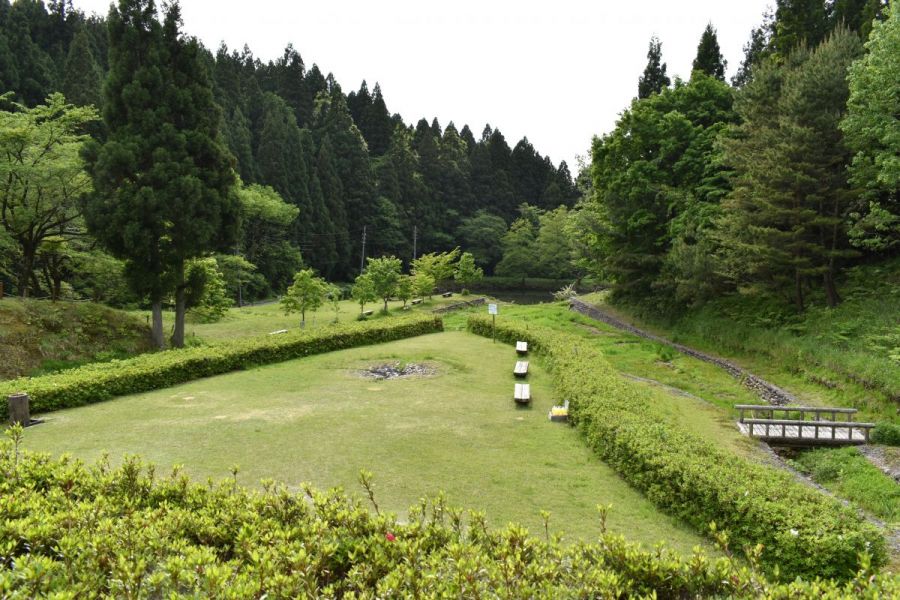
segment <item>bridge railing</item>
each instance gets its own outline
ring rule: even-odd
[[[806,421],[809,415],[813,422],[823,420],[823,415],[830,415],[830,422],[838,422],[838,415],[844,416],[846,422],[853,422],[853,415],[858,412],[856,408],[844,408],[797,406],[782,406],[737,404],[734,408],[739,411],[739,422],[746,423],[745,413],[749,411],[751,419],[763,415],[768,415],[768,419],[774,419],[778,416],[782,416],[786,419],[791,419],[791,415],[798,415],[800,421]]]

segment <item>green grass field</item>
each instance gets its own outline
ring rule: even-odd
[[[269,303],[230,309],[220,321],[213,323],[200,323],[192,321],[189,313],[186,325],[186,335],[190,343],[192,337],[197,341],[209,343],[241,337],[263,335],[283,329],[291,330],[300,329],[301,317],[299,313],[286,315],[278,301]],[[418,305],[410,305],[409,312],[428,312],[446,305],[474,299],[481,296],[476,295],[464,296],[454,294],[448,298],[437,296]],[[311,329],[334,324],[335,314],[330,304],[326,304],[317,311],[306,313],[306,328]],[[365,309],[374,311],[368,320],[381,319],[408,312],[402,310],[403,302],[391,300],[388,304],[389,311],[387,315],[382,312],[383,302],[366,304]],[[360,306],[351,300],[345,300],[340,303],[340,310],[337,315],[338,321],[344,323],[355,321],[360,314]],[[163,314],[165,331],[170,331],[174,321],[174,312],[165,310]],[[133,311],[139,318],[149,323],[150,311]]]
[[[683,553],[707,544],[699,535],[661,513],[590,452],[572,428],[547,421],[547,412],[554,400],[549,377],[533,357],[529,380],[533,387],[533,407],[519,410],[512,401],[514,352],[510,347],[461,332],[447,332],[387,344],[316,356],[198,381],[175,387],[43,416],[47,422],[26,431],[26,447],[95,461],[106,450],[115,461],[125,453],[140,454],[164,468],[181,463],[196,478],[228,476],[231,465],[240,464],[239,481],[250,485],[268,477],[294,487],[305,481],[321,487],[341,486],[359,492],[358,471],[363,468],[375,473],[376,497],[382,507],[401,514],[421,497],[444,490],[450,504],[486,511],[490,523],[497,526],[516,520],[534,531],[542,530],[541,510],[551,511],[551,532],[565,531],[568,539],[588,539],[599,533],[596,505],[613,504],[609,528],[649,545],[662,540]],[[358,369],[390,362],[423,363],[437,369],[433,377],[378,381],[360,378]]]
[[[740,403],[756,403],[759,399],[737,381],[719,368],[699,360],[677,353],[666,352],[657,344],[620,331],[569,310],[565,303],[546,303],[535,305],[510,305],[501,307],[499,319],[519,319],[538,325],[566,331],[578,335],[596,345],[603,353],[612,366],[625,376],[640,378],[648,382],[635,381],[634,385],[644,388],[654,403],[664,407],[667,417],[696,432],[742,455],[764,462],[769,460],[758,444],[739,434],[733,422],[736,415],[732,405]],[[460,327],[467,315],[463,313],[455,313],[444,320],[446,329]]]

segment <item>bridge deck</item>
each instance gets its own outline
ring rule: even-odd
[[[849,445],[866,444],[868,440],[868,434],[871,424],[834,424],[817,424],[811,420],[808,424],[786,424],[775,421],[750,423],[746,422],[737,422],[739,430],[745,435],[770,443],[801,446],[838,445]]]

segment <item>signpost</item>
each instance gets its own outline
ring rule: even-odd
[[[492,317],[492,340],[495,344],[495,338],[496,316],[498,313],[498,305],[493,303],[488,305],[488,312]]]

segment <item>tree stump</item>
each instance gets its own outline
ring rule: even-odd
[[[19,424],[25,427],[29,425],[31,421],[30,416],[30,399],[27,393],[21,392],[8,396],[8,403],[10,422],[12,425]]]

